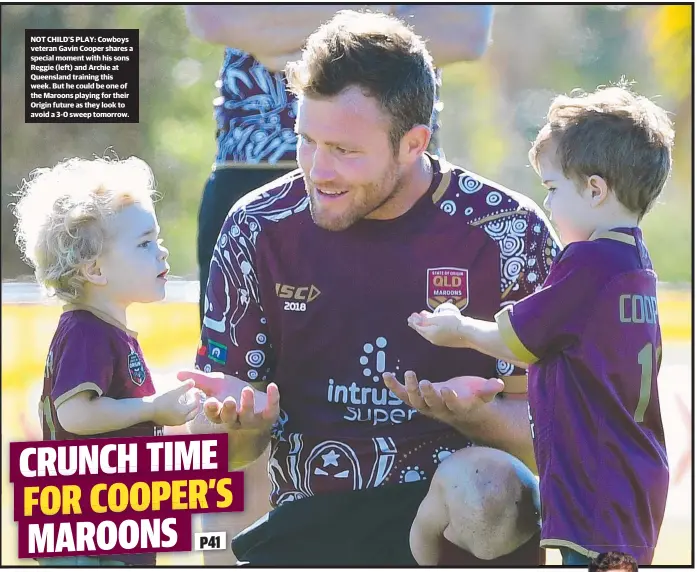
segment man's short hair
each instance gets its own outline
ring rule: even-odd
[[[529,153],[530,164],[539,172],[539,156],[549,142],[557,146],[556,156],[565,176],[582,184],[592,175],[601,175],[623,206],[641,218],[649,211],[660,194],[670,174],[672,163],[671,151],[674,139],[674,131],[666,111],[648,99],[633,93],[623,80],[616,86],[599,88],[592,94],[577,93],[571,96],[560,95],[555,98],[548,112],[547,123],[540,132]]]
[[[613,570],[622,570],[628,572],[638,572],[638,568],[637,561],[630,554],[619,552],[607,552],[605,553],[600,553],[596,558],[592,559],[589,565],[589,572],[603,572]]]
[[[23,180],[18,194],[19,200],[13,211],[17,218],[16,241],[26,261],[34,267],[37,280],[50,296],[54,295],[66,302],[77,302],[84,293],[85,279],[80,269],[99,257],[108,243],[105,224],[108,218],[133,203],[152,204],[155,195],[154,176],[149,166],[139,158],[131,157],[124,160],[101,158],[90,160],[75,158],[64,161],[52,168],[42,168],[32,171],[29,181]]]
[[[436,78],[432,59],[422,39],[398,19],[383,14],[349,11],[339,11],[334,18],[323,25],[308,38],[301,60],[289,63],[286,72],[289,88],[297,97],[334,97],[350,87],[359,87],[365,95],[377,99],[382,109],[391,119],[390,142],[395,153],[403,136],[416,125],[430,126],[436,95]]]

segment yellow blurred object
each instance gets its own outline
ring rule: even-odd
[[[2,390],[14,388],[41,377],[48,349],[61,312],[60,305],[26,304],[2,304]],[[172,363],[189,362],[193,366],[199,335],[198,305],[192,303],[169,303],[138,305],[129,312],[129,328],[138,332],[138,338],[148,365],[150,369],[160,369]]]
[[[688,342],[692,339],[691,323],[692,311],[691,294],[689,290],[659,290],[658,303],[661,329],[664,342],[677,342],[679,341]]]
[[[691,86],[690,76],[691,56],[690,48],[692,31],[692,14],[693,6],[687,5],[664,5],[656,8],[656,14],[654,18],[645,23],[645,29],[651,54],[658,74],[667,89],[669,95],[680,99],[689,97]]]
[[[61,312],[60,305],[35,303],[2,304],[2,390],[17,388],[41,378],[49,345]],[[138,338],[150,370],[162,369],[173,363],[193,363],[199,340],[198,307],[195,302],[176,302],[136,305],[129,312],[129,327],[139,333]],[[689,341],[691,337],[691,302],[689,290],[678,290],[662,289],[659,293],[659,313],[664,341]]]

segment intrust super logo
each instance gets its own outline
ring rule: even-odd
[[[305,286],[293,286],[284,284],[276,283],[276,293],[278,297],[285,300],[283,309],[290,311],[306,311],[307,304],[318,298],[321,292],[315,285]]]

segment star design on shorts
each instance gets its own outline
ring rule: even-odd
[[[323,456],[322,454],[323,463],[324,461],[323,468],[331,465],[338,467],[338,459],[340,455],[336,453],[333,449]]]

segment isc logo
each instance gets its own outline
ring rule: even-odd
[[[311,302],[317,298],[321,293],[319,289],[313,285],[309,287],[304,286],[298,287],[276,283],[276,293],[279,298],[296,300],[302,302]]]
[[[321,293],[319,289],[313,285],[308,287],[304,286],[298,287],[276,283],[276,292],[278,297],[286,300],[284,304],[284,310],[295,311],[306,311],[307,307],[307,303],[309,303],[316,299]]]
[[[226,531],[221,532],[194,533],[194,548],[196,551],[225,549],[227,548],[226,535]]]

